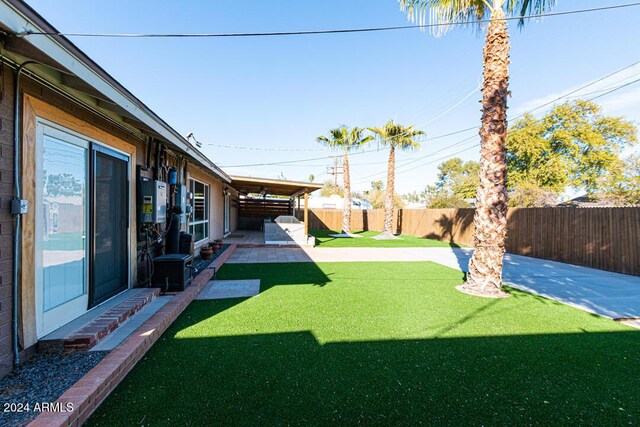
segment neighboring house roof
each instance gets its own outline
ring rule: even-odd
[[[585,194],[574,198],[567,201],[558,205],[558,206],[563,207],[579,207],[583,208],[594,207],[614,207],[616,206],[612,201],[605,198],[599,198],[594,196],[590,196]]]
[[[1,0],[0,5],[0,24],[10,36],[5,41],[3,54],[18,65],[26,60],[34,60],[47,67],[35,65],[30,67],[42,81],[54,85],[75,99],[79,97],[93,101],[86,104],[88,108],[104,112],[109,117],[120,116],[122,126],[157,138],[184,154],[197,164],[209,170],[225,182],[230,183],[230,177],[174,129],[110,75],[94,61],[64,36],[40,15],[22,0]],[[38,34],[15,36],[30,32],[47,33],[43,35]]]
[[[343,209],[345,204],[345,200],[342,196],[335,194],[325,197],[319,196],[317,194],[309,199],[309,207],[313,208],[330,209]],[[367,200],[356,197],[351,197],[351,206],[355,209],[373,209],[371,203]]]

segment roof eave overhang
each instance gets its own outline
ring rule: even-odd
[[[322,188],[321,184],[307,182],[279,180],[264,178],[259,178],[239,176],[231,176],[232,181],[231,186],[240,191],[249,187],[254,187],[256,188],[262,186],[267,190],[270,188],[286,187],[290,190],[285,192],[281,191],[269,192],[269,194],[274,195],[292,197],[296,197],[303,194],[312,192]]]
[[[222,170],[132,94],[65,37],[61,36],[39,35],[26,35],[21,37],[99,92],[103,94],[140,122],[152,130],[163,139],[191,157],[202,166],[207,168],[225,182],[231,183],[231,178]],[[0,20],[7,28],[16,33],[23,33],[27,31],[50,33],[57,31],[31,8],[20,0],[5,0],[0,3]]]

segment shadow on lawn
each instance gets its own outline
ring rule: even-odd
[[[310,331],[239,336],[191,338],[168,338],[158,343],[90,420],[90,425],[134,425],[141,422],[146,425],[283,424],[434,424],[462,425],[499,424],[632,424],[640,415],[640,382],[640,331],[623,332],[474,337],[381,341],[319,343]],[[211,305],[199,302],[189,310],[195,315],[190,319],[183,317],[172,326],[170,336],[211,314]],[[232,306],[241,300],[225,302]]]
[[[243,264],[228,264],[216,274],[216,279],[221,280],[226,280],[230,279],[237,280],[255,279],[259,277],[261,281],[260,286],[260,292],[264,292],[274,286],[285,285],[307,285],[324,286],[331,282],[331,277],[334,273],[326,273],[313,262],[293,262],[289,263]]]

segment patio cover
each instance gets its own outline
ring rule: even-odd
[[[241,193],[246,194],[252,193],[257,194],[263,193],[269,195],[295,197],[315,191],[322,188],[322,184],[306,182],[291,181],[271,179],[236,176],[231,176],[232,181],[231,186]]]

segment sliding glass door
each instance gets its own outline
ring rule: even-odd
[[[92,178],[93,204],[95,208],[92,224],[92,242],[90,302],[94,306],[106,300],[127,288],[128,282],[128,219],[129,199],[128,192],[129,172],[128,157],[115,151],[94,143],[93,150],[93,167]]]
[[[90,308],[103,302],[127,288],[129,284],[129,156],[44,121],[38,121],[36,150],[35,239],[35,295],[37,336],[41,337],[85,313]]]
[[[77,317],[87,310],[88,298],[88,246],[87,242],[88,206],[88,143],[84,140],[39,123],[36,177],[36,197],[35,222],[36,309],[37,335],[41,336]]]

